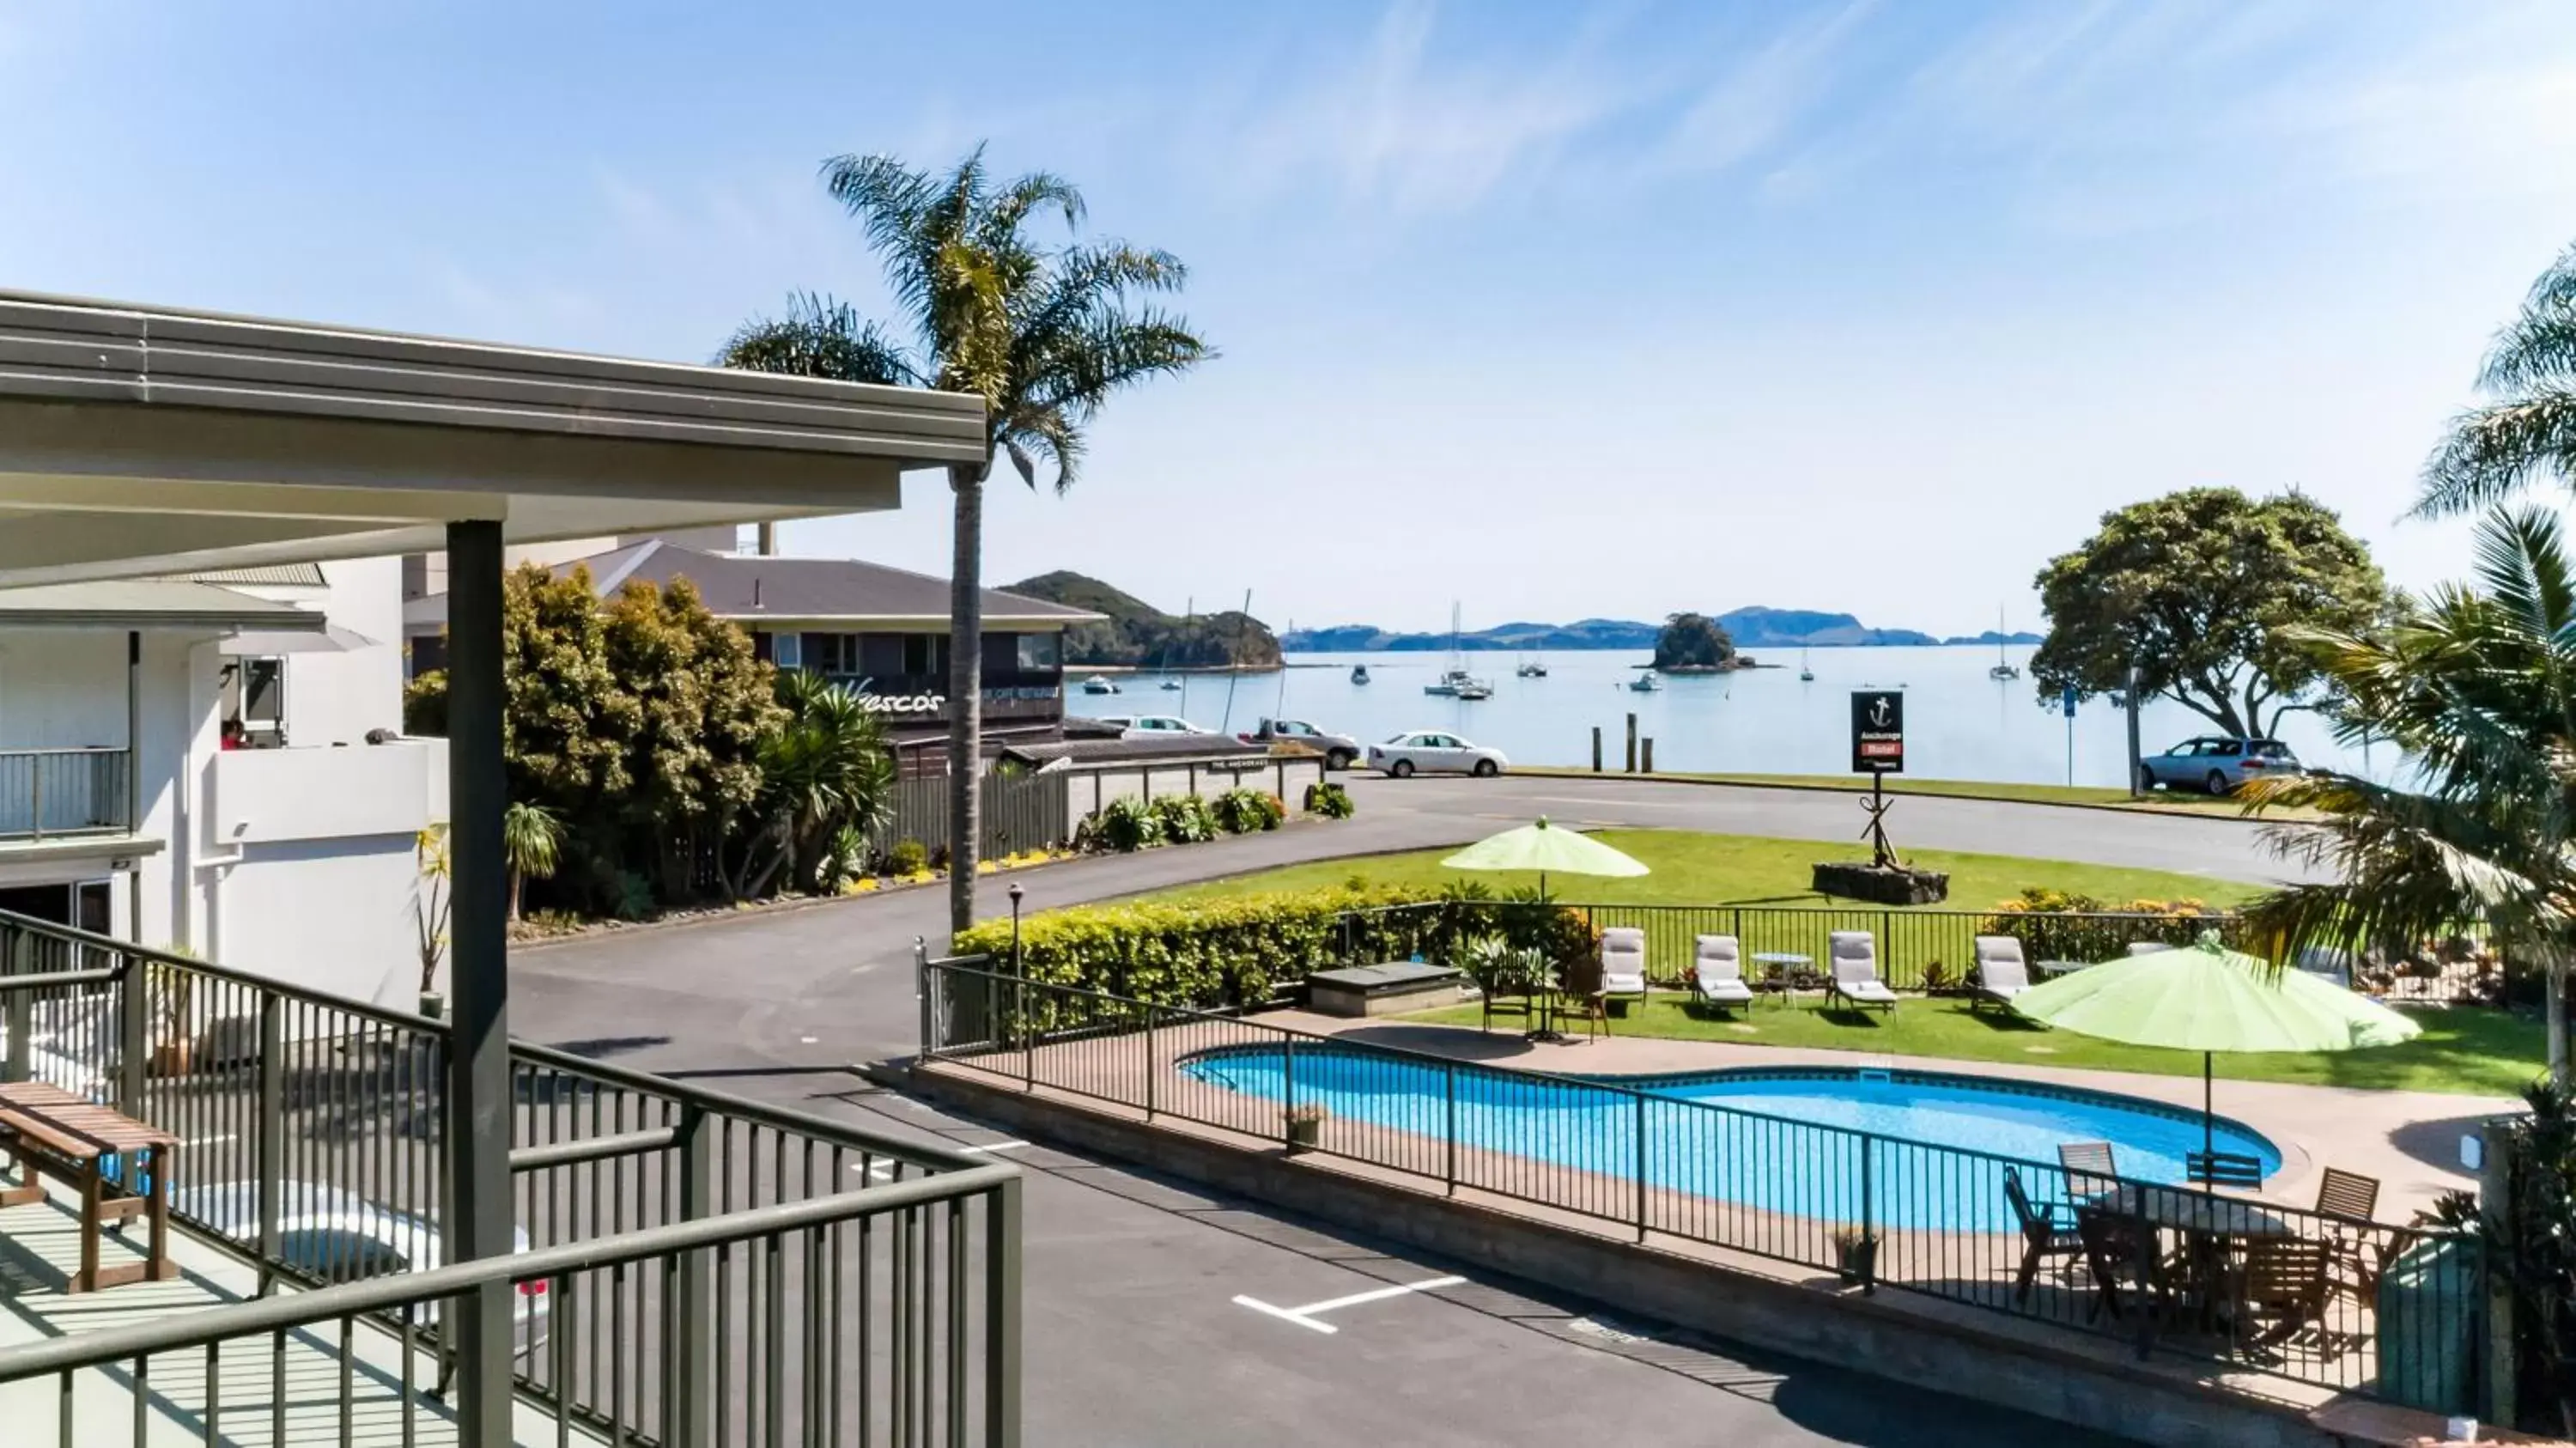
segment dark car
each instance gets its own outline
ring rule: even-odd
[[[1278,720],[1264,719],[1256,730],[1242,737],[1249,743],[1294,743],[1316,750],[1325,756],[1327,770],[1349,769],[1360,757],[1361,747],[1354,737],[1330,733],[1304,721],[1283,719]]]
[[[2296,775],[2304,768],[2286,744],[2274,739],[2203,735],[2174,746],[2163,753],[2140,760],[2140,787],[2147,791],[2161,785],[2204,792],[2211,795],[2225,795],[2252,779]]]

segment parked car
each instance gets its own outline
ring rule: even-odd
[[[1255,730],[1241,737],[1248,742],[1266,744],[1282,742],[1299,744],[1324,754],[1327,770],[1347,770],[1361,757],[1362,747],[1354,737],[1326,732],[1305,721],[1263,719]]]
[[[383,1207],[344,1189],[318,1182],[289,1179],[280,1183],[279,1255],[288,1265],[316,1279],[333,1283],[435,1268],[441,1264],[440,1234],[434,1222]],[[257,1183],[245,1179],[225,1183],[174,1189],[169,1196],[172,1214],[198,1222],[256,1252],[260,1231]],[[520,1284],[514,1312],[514,1355],[526,1357],[545,1345],[549,1317],[545,1281]],[[514,1252],[527,1252],[531,1245],[526,1230],[513,1227]]]
[[[1187,720],[1172,716],[1103,716],[1094,721],[1099,724],[1119,727],[1122,739],[1165,738],[1181,735],[1213,733]]]
[[[2140,787],[2150,791],[2159,785],[2199,790],[2215,796],[2227,794],[2252,779],[2296,775],[2304,768],[2286,744],[2278,740],[2207,735],[2188,740],[2140,762]]]
[[[1449,733],[1437,731],[1409,731],[1367,748],[1368,767],[1401,779],[1417,772],[1436,771],[1467,773],[1479,777],[1494,777],[1509,766],[1501,751],[1478,746]]]

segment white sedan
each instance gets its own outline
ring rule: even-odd
[[[1173,738],[1211,733],[1187,720],[1171,716],[1105,716],[1094,722],[1120,728],[1122,740]]]
[[[1509,766],[1501,751],[1476,745],[1454,735],[1437,731],[1411,731],[1367,748],[1367,767],[1401,779],[1419,772],[1459,772],[1481,777],[1494,777]]]

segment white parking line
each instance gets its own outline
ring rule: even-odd
[[[1326,1335],[1338,1333],[1338,1327],[1316,1319],[1323,1313],[1427,1290],[1463,1284],[1467,1280],[1461,1276],[1446,1276],[1408,1284],[1401,1284],[1292,1308],[1284,1308],[1241,1294],[1231,1299],[1235,1304],[1288,1321]]]

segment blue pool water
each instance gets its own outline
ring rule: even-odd
[[[1183,1066],[1196,1079],[1270,1101],[1286,1101],[1292,1071],[1295,1102],[1325,1108],[1324,1146],[1333,1149],[1336,1118],[1432,1137],[1420,1158],[1394,1164],[1443,1171],[1439,1145],[1454,1124],[1467,1181],[1570,1205],[1595,1206],[1573,1198],[1610,1189],[1595,1176],[1633,1181],[1641,1144],[1648,1182],[1669,1191],[1801,1218],[1990,1231],[2015,1227],[2001,1184],[2004,1166],[2017,1163],[2034,1199],[2067,1195],[2054,1165],[2060,1143],[2111,1141],[2123,1177],[2181,1182],[2185,1155],[2202,1144],[2200,1115],[2136,1098],[1991,1079],[1906,1071],[1776,1068],[1629,1080],[1647,1099],[1568,1080],[1463,1066],[1453,1074],[1430,1062],[1326,1048],[1298,1048],[1292,1067],[1276,1046],[1212,1052]],[[2220,1118],[2215,1145],[2259,1159],[2267,1177],[2281,1164],[2278,1148],[2251,1128]],[[1379,1138],[1367,1154],[1413,1156],[1414,1148]],[[1577,1169],[1545,1175],[1538,1162]]]

